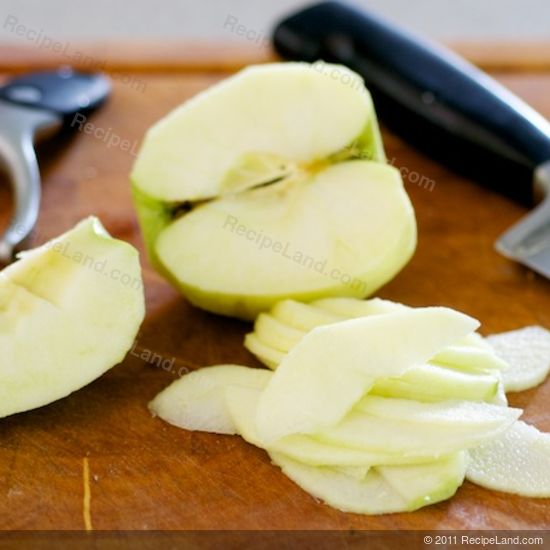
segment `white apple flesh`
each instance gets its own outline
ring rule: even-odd
[[[248,187],[273,181],[272,163],[265,161],[266,157],[280,159],[287,163],[288,169],[328,158],[335,153],[353,157],[352,145],[362,157],[383,161],[384,154],[371,98],[359,75],[342,66],[331,66],[350,78],[350,83],[328,77],[307,63],[276,63],[249,67],[197,95],[174,110],[149,130],[132,174],[140,190],[150,196],[170,202],[202,200],[219,196],[224,189],[245,188],[244,184],[227,184],[227,175],[239,168],[238,173],[265,173],[265,177],[253,178],[248,182]],[[256,153],[264,162],[251,163]],[[242,170],[252,163],[254,169]]]
[[[359,467],[381,465],[426,463],[433,461],[441,456],[441,452],[428,451],[424,453],[422,449],[416,448],[415,454],[407,455],[383,451],[371,451],[339,445],[333,445],[312,436],[295,434],[277,440],[270,444],[263,442],[257,434],[255,419],[261,390],[249,387],[238,387],[232,386],[226,388],[225,393],[226,404],[237,433],[250,443],[267,450],[283,454],[291,459],[314,466]]]
[[[464,401],[449,401],[438,403],[423,403],[411,400],[388,398],[366,395],[341,422],[313,435],[318,439],[331,444],[374,452],[398,453],[404,456],[415,456],[418,452],[422,456],[430,455],[435,456],[448,454],[477,446],[484,441],[498,436],[511,427],[521,414],[522,410],[483,403]]]
[[[132,345],[144,316],[144,297],[138,253],[130,244],[111,238],[96,218],[88,218],[63,235],[36,249],[20,254],[19,259],[0,273],[0,346],[2,350],[2,359],[0,363],[0,416],[5,416],[45,405],[66,396],[89,383],[122,360]]]
[[[269,380],[272,373],[263,369],[256,369],[235,365],[218,365],[212,367],[200,369],[184,375],[158,394],[149,405],[150,410],[165,421],[178,427],[193,431],[197,430],[223,434],[236,434],[237,430],[227,408],[225,401],[225,392],[226,388],[235,386],[248,388],[263,389]]]
[[[550,331],[538,326],[532,326],[521,329],[489,336],[487,341],[495,351],[510,367],[502,372],[505,390],[514,392],[530,389],[542,383],[550,371]]]
[[[550,498],[550,434],[541,432],[534,427],[523,422],[518,421],[500,437],[490,441],[470,451],[471,458],[467,473],[468,479],[474,483],[490,489],[532,497]]]

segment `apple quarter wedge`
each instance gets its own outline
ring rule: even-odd
[[[68,232],[38,248],[20,254],[17,261],[0,272],[0,346],[2,353],[0,364],[0,417],[42,406],[66,396],[89,383],[122,360],[132,345],[144,316],[144,297],[138,253],[130,244],[111,238],[96,217],[83,220]]]

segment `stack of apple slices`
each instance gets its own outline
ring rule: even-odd
[[[251,443],[267,450],[273,462],[306,491],[341,510],[372,514],[412,510],[453,496],[467,474],[479,483],[504,490],[514,490],[504,482],[502,471],[510,467],[511,455],[495,461],[495,446],[514,438],[505,434],[518,432],[516,422],[522,411],[507,407],[501,391],[501,371],[507,366],[475,332],[478,324],[474,319],[445,308],[411,308],[379,300],[363,302],[340,299],[319,302],[311,306],[289,301],[277,305],[271,313],[258,319],[254,335],[264,348],[277,349],[279,356],[270,355],[271,366],[278,365],[274,373],[240,366],[217,366],[193,372],[171,385],[151,403],[152,411],[168,422],[186,429],[238,434]],[[549,493],[548,474],[549,452],[543,451],[547,463],[537,470],[539,494]],[[532,449],[538,436],[529,433]],[[531,460],[530,450],[524,460]]]
[[[543,382],[550,371],[550,332],[538,325],[491,336],[485,339],[477,333],[470,334],[460,342],[440,352],[425,365],[411,369],[399,379],[380,380],[371,392],[399,398],[404,391],[410,398],[411,384],[415,386],[415,398],[424,401],[444,399],[450,396],[459,397],[456,392],[465,391],[463,398],[471,400],[482,400],[506,403],[504,392],[527,390]],[[260,314],[256,320],[253,332],[246,335],[244,344],[262,363],[274,370],[287,353],[313,328],[350,319],[406,310],[408,306],[383,299],[360,300],[351,298],[329,298],[308,303],[286,300],[280,302],[269,312]],[[429,378],[435,385],[426,384]]]
[[[439,352],[425,364],[414,366],[398,377],[388,377],[378,380],[371,390],[371,394],[385,397],[408,398],[426,402],[450,399],[461,399],[499,403],[506,403],[502,381],[502,374],[509,367],[477,333],[471,333],[461,341]],[[407,310],[402,304],[376,298],[366,301],[347,298],[322,299],[309,304],[288,300],[280,302],[268,313],[258,315],[253,332],[245,336],[245,347],[271,369],[275,369],[289,351],[313,328],[345,320]]]

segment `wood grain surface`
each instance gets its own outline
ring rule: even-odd
[[[40,69],[62,64],[70,64],[75,67],[90,70],[94,69],[133,73],[179,73],[235,70],[248,64],[266,62],[276,58],[267,37],[261,36],[259,41],[249,41],[243,38],[224,43],[177,40],[155,41],[146,42],[132,40],[92,42],[53,40],[45,46],[24,38],[3,45],[0,60],[0,70],[13,73],[34,69]],[[469,41],[465,42],[452,42],[446,45],[473,63],[489,71],[512,71],[520,73],[550,72],[550,41],[502,42]]]
[[[236,437],[182,431],[150,416],[146,403],[186,369],[228,362],[260,366],[241,344],[251,325],[197,311],[153,271],[142,254],[148,312],[134,349],[123,363],[87,387],[49,406],[0,420],[0,528],[18,530],[78,530],[88,528],[98,530],[313,529],[550,529],[550,499],[529,499],[486,490],[465,482],[454,499],[412,513],[371,517],[342,513],[316,501],[270,464],[267,454]],[[405,183],[417,213],[420,244],[412,262],[378,295],[413,305],[447,305],[481,319],[484,334],[535,324],[550,327],[550,283],[494,252],[493,243],[497,236],[525,213],[525,209],[450,172],[420,154],[386,131],[385,142],[389,158],[412,174]],[[31,244],[36,245],[62,232],[88,214],[98,215],[112,234],[144,250],[130,197],[128,177],[134,154],[89,135],[79,132],[40,147],[44,195],[39,224]],[[220,69],[207,72],[192,70],[166,73],[138,73],[145,86],[139,89],[115,77],[113,99],[89,121],[137,145],[147,128],[172,108],[227,75]],[[544,114],[550,117],[550,73],[508,72],[494,75]],[[550,380],[536,389],[509,396],[512,405],[525,408],[525,419],[550,432]],[[149,350],[160,354],[172,364],[170,372],[141,360],[139,353]],[[9,214],[9,189],[4,179],[0,187],[0,212],[3,224]]]

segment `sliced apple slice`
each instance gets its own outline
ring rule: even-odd
[[[280,453],[269,452],[274,463],[279,466],[286,475],[307,492],[341,511],[368,514],[380,514],[413,511],[430,504],[450,498],[461,484],[464,478],[465,462],[462,453],[430,464],[409,466],[386,466],[382,471],[378,468],[369,469],[364,479],[360,480],[334,468],[309,466],[293,460]],[[401,482],[406,482],[408,486],[401,486]]]
[[[445,455],[476,446],[485,440],[496,437],[512,426],[521,414],[522,410],[488,404],[464,401],[453,401],[437,403],[422,403],[414,401],[367,396],[338,424],[314,434],[317,439],[335,445],[341,445],[373,452],[398,453],[407,456]]]
[[[218,365],[197,370],[183,376],[158,394],[149,405],[151,411],[170,424],[189,430],[197,430],[225,434],[236,434],[237,430],[225,402],[225,389],[232,386],[259,389],[263,389],[270,379],[271,373],[265,370],[235,365]]]
[[[271,315],[266,313],[261,313],[257,318],[254,325],[254,335],[265,344],[281,352],[286,353],[302,339],[306,332],[288,325]]]
[[[371,453],[323,444],[308,436],[293,435],[280,439],[266,449],[275,463],[280,466],[285,474],[308,492],[341,510],[372,514],[414,510],[452,496],[464,478],[467,454],[462,452],[446,457],[424,459],[423,463],[410,465],[421,460],[401,454]],[[256,389],[230,386],[226,391],[227,406],[239,434],[254,445],[265,448],[256,433],[254,419],[260,392]],[[307,462],[299,461],[301,455]],[[379,467],[372,467],[376,464],[385,464]]]
[[[280,351],[287,352],[308,332],[314,328],[343,320],[405,310],[406,306],[377,298],[370,300],[361,300],[350,298],[329,298],[320,300],[307,304],[291,300],[284,300],[276,304],[274,308],[268,313],[261,313],[257,318],[254,325],[254,333],[263,343]]]
[[[286,354],[266,344],[257,337],[255,333],[250,333],[245,336],[244,345],[247,349],[257,357],[261,362],[272,370],[276,369]]]
[[[500,437],[484,444],[470,451],[470,462],[467,472],[467,478],[472,482],[487,488],[529,497],[550,498],[550,434],[541,432],[534,427],[518,421]]]
[[[441,349],[462,338],[477,328],[479,323],[470,317],[446,308],[419,308],[399,312],[350,320],[316,328],[307,334],[285,357],[275,372],[260,399],[257,417],[257,430],[262,440],[269,443],[281,437],[296,433],[313,433],[336,424],[372,386],[376,380],[390,376],[398,376],[412,366],[424,363]]]
[[[281,453],[269,452],[270,457],[274,464],[280,467],[283,473],[306,492],[340,511],[375,515],[387,513],[404,512],[409,510],[407,500],[398,492],[374,469],[370,469],[364,479],[360,481],[334,468],[325,466],[310,466],[291,459]]]
[[[347,80],[332,79],[303,63],[282,63],[248,68],[182,105],[148,131],[132,173],[135,204],[151,259],[158,269],[196,305],[215,312],[250,319],[283,298],[292,297],[307,300],[336,295],[365,297],[393,277],[411,257],[417,240],[414,214],[398,171],[386,164],[371,98],[357,75],[342,67],[336,67]]]
[[[471,372],[454,369],[450,366],[429,363],[413,366],[399,376],[378,379],[369,392],[378,396],[414,399],[421,401],[440,401],[450,399],[460,399],[493,402],[499,396],[500,373],[496,372],[484,373]],[[281,323],[274,318],[266,314],[261,314],[257,321],[254,332],[246,335],[244,345],[251,352],[270,369],[275,370],[287,354],[272,346],[285,347],[294,336],[292,332],[296,330]],[[303,336],[307,333],[299,333]]]
[[[373,452],[341,446],[333,445],[326,443],[307,435],[290,435],[275,441],[271,444],[267,445],[258,437],[255,422],[258,404],[261,393],[259,389],[231,386],[226,389],[225,395],[227,407],[237,431],[245,440],[254,445],[270,451],[281,453],[290,458],[306,464],[317,466],[332,466],[342,468],[350,468],[381,465],[427,463],[439,458],[440,453],[434,454],[417,452],[417,454],[408,456],[383,451]]]
[[[430,401],[439,401],[449,399],[461,399],[506,404],[500,385],[501,376],[499,371],[507,367],[480,335],[472,332],[464,338],[441,351],[426,364],[413,366],[400,376],[381,379],[376,382],[370,392],[376,395]],[[313,328],[349,319],[409,310],[410,308],[401,304],[381,299],[361,300],[350,298],[326,298],[307,304],[291,300],[285,300],[279,303],[268,313],[261,313],[256,320],[253,332],[246,335],[244,345],[261,361],[274,371],[287,353]]]
[[[442,401],[450,399],[476,401],[492,401],[496,396],[498,391],[499,379],[495,374],[482,374],[462,372],[449,368],[445,368],[428,363],[428,364],[414,366],[398,377],[380,379],[374,385],[370,393],[377,396],[411,399],[425,402]]]
[[[487,341],[495,351],[510,367],[502,372],[504,386],[506,391],[522,391],[537,386],[545,380],[550,370],[550,331],[538,326],[533,326],[487,337]]]
[[[379,466],[375,469],[390,485],[406,499],[409,504],[409,510],[415,510],[427,505],[433,504],[450,498],[463,483],[469,459],[468,452],[461,451],[427,464],[400,466]]]
[[[506,406],[508,405],[508,402],[501,373],[499,373],[499,382],[495,396],[490,402],[497,405]]]
[[[397,312],[405,310],[409,307],[396,302],[375,298],[368,300],[362,300],[351,298],[325,298],[313,302],[312,305],[322,310],[346,319]]]
[[[461,342],[447,347],[434,356],[431,360],[432,363],[467,372],[480,373],[492,373],[506,370],[508,366],[504,360],[498,357],[492,348],[488,347],[482,347],[478,345],[465,345]]]
[[[269,314],[276,320],[290,327],[303,332],[308,332],[314,328],[350,318],[345,315],[336,314],[318,307],[313,304],[308,304],[294,300],[287,299],[276,303]]]
[[[3,357],[0,369],[0,417],[38,407],[59,399],[84,386],[121,361],[131,347],[144,315],[143,287],[137,250],[127,243],[111,238],[96,218],[87,218],[63,235],[36,249],[20,254],[19,260],[0,272],[0,345]]]

